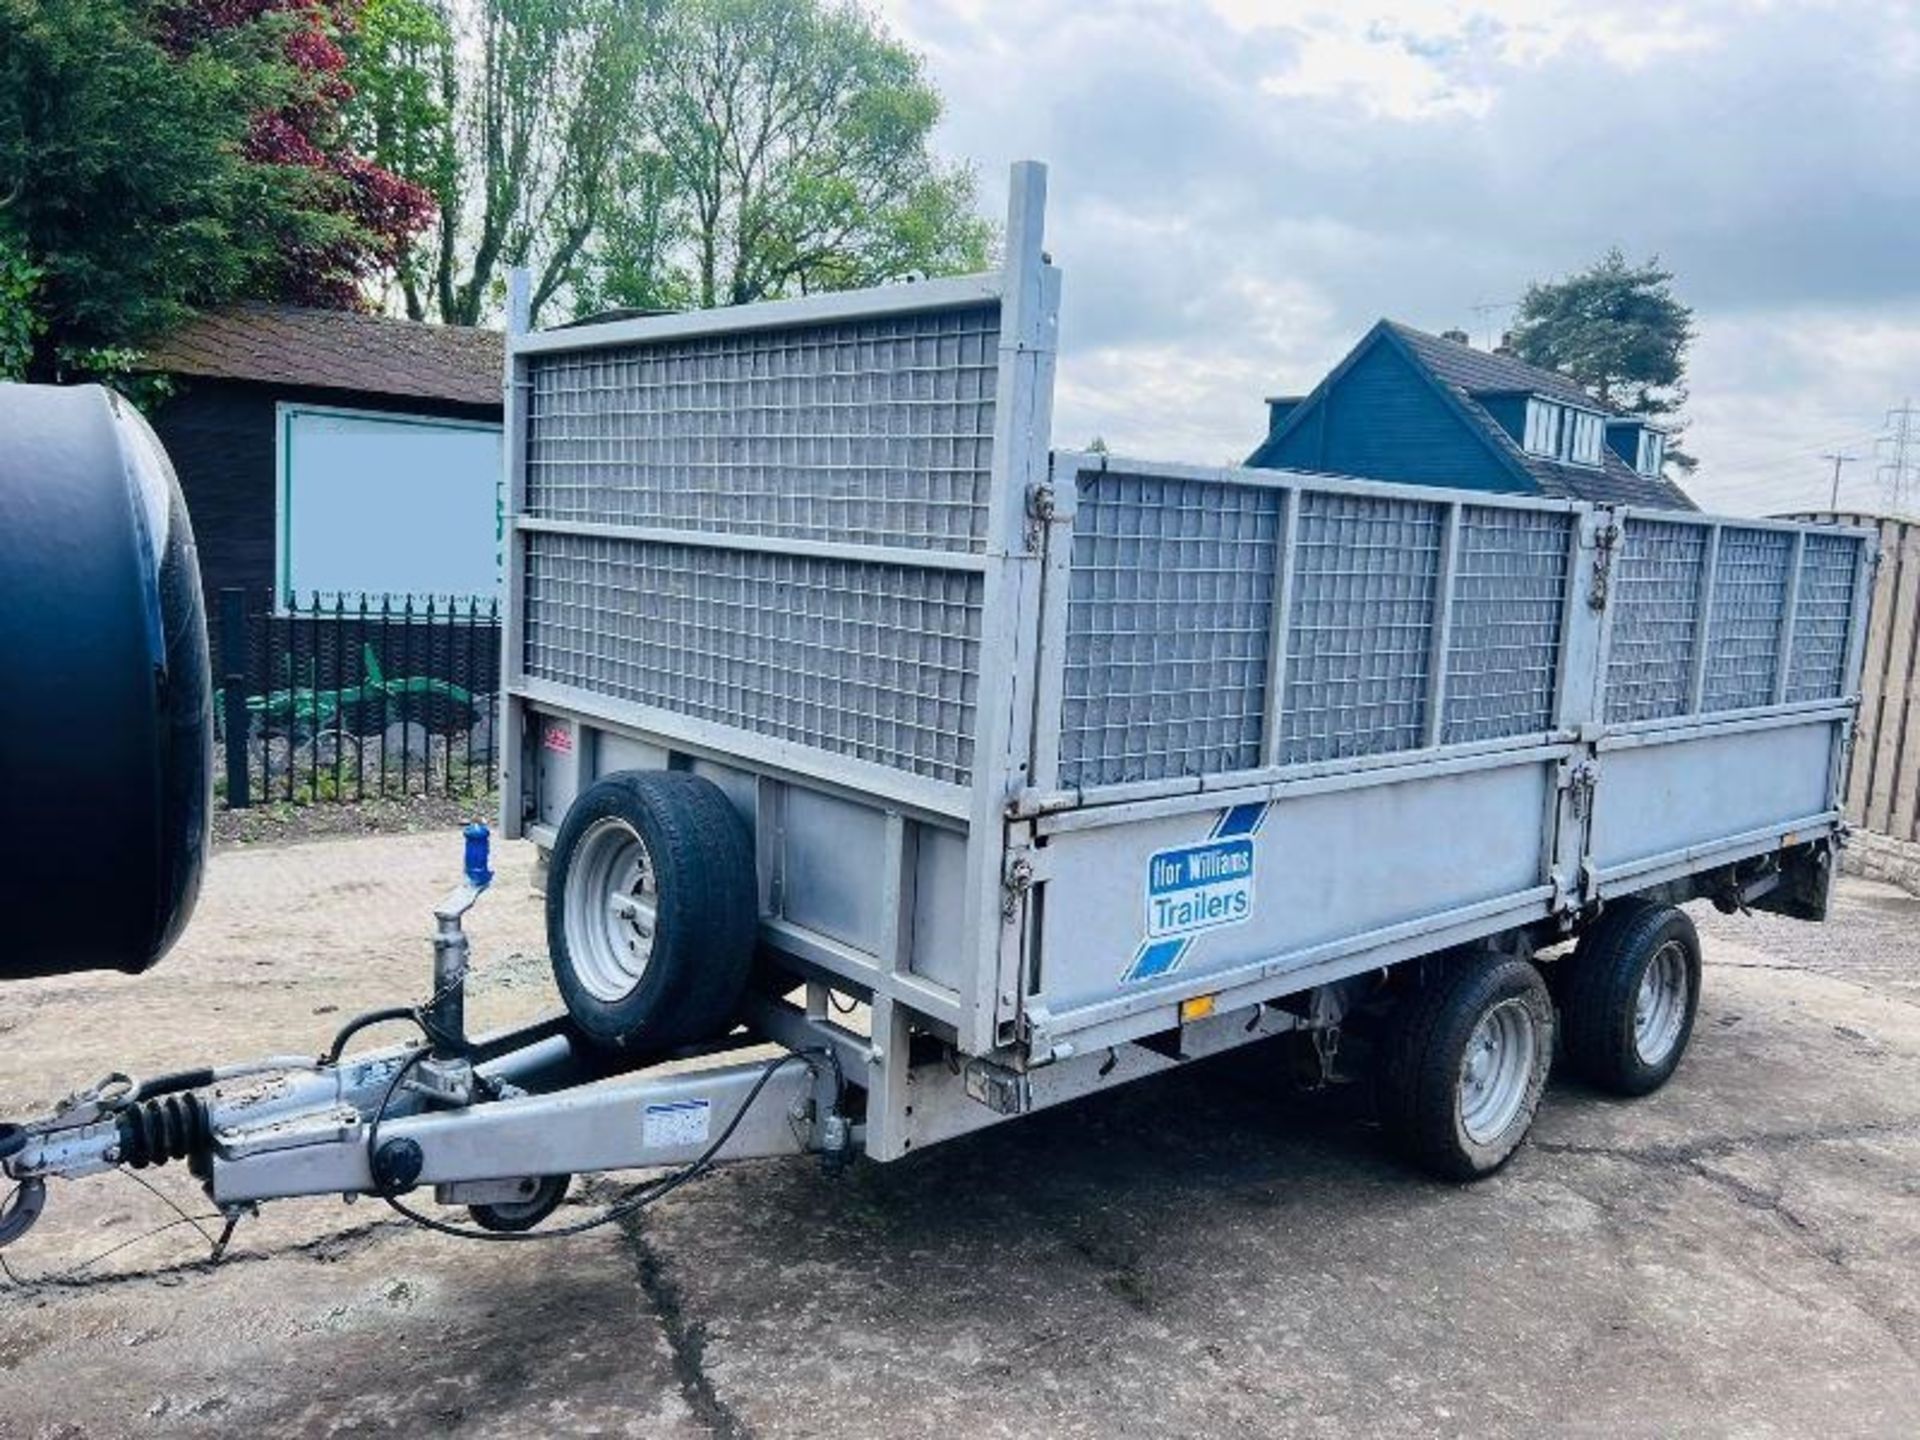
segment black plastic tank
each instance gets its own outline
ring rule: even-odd
[[[104,388],[0,384],[0,979],[104,969],[142,972],[165,953],[192,914],[208,844],[212,722],[207,633],[192,532],[174,472],[157,438],[130,403]]]

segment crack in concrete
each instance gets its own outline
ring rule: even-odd
[[[1742,1149],[1776,1150],[1833,1141],[1871,1138],[1882,1135],[1920,1134],[1920,1116],[1897,1119],[1832,1125],[1792,1131],[1763,1131],[1739,1135],[1710,1136],[1678,1145],[1612,1146],[1534,1139],[1528,1143],[1542,1153],[1617,1159],[1659,1167],[1689,1166],[1697,1160],[1726,1156]]]
[[[1911,1008],[1920,1008],[1920,1000],[1911,999],[1897,992],[1850,974],[1841,973],[1819,965],[1790,962],[1742,961],[1709,958],[1702,961],[1706,969],[1774,971],[1813,977],[1845,985],[1876,999],[1882,999]]]
[[[1688,1163],[1691,1171],[1702,1179],[1725,1190],[1743,1204],[1776,1217],[1786,1229],[1789,1239],[1835,1274],[1848,1301],[1879,1328],[1909,1360],[1920,1361],[1920,1352],[1896,1323],[1896,1314],[1888,1311],[1862,1289],[1860,1280],[1848,1263],[1842,1245],[1825,1239],[1816,1225],[1791,1207],[1781,1193],[1768,1191],[1697,1159]]]
[[[1750,1136],[1711,1137],[1687,1145],[1632,1147],[1585,1146],[1568,1142],[1533,1142],[1543,1152],[1616,1160],[1685,1177],[1690,1176],[1722,1190],[1743,1205],[1775,1217],[1792,1243],[1830,1269],[1840,1280],[1847,1302],[1875,1324],[1909,1360],[1920,1362],[1920,1349],[1903,1331],[1896,1316],[1863,1291],[1841,1245],[1824,1237],[1818,1225],[1794,1209],[1780,1192],[1767,1190],[1710,1163],[1714,1159],[1730,1156],[1743,1149],[1764,1151],[1792,1149],[1797,1146],[1886,1135],[1920,1134],[1920,1117],[1911,1119],[1819,1127],[1804,1131],[1764,1132]]]
[[[673,1369],[685,1399],[696,1421],[710,1434],[725,1440],[752,1440],[753,1431],[719,1395],[706,1368],[704,1327],[686,1314],[684,1296],[646,1232],[644,1215],[637,1212],[623,1217],[617,1227],[625,1237],[634,1260],[638,1282],[650,1304],[670,1352]]]

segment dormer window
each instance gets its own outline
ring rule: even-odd
[[[1536,400],[1531,400],[1527,403],[1524,447],[1529,454],[1551,457],[1557,456],[1559,445],[1559,433],[1563,407]]]
[[[1534,398],[1528,400],[1523,445],[1529,453],[1578,465],[1596,467],[1601,466],[1606,420],[1601,413]]]
[[[1666,444],[1666,434],[1651,428],[1644,428],[1640,431],[1635,469],[1643,476],[1657,478],[1662,474]]]
[[[1602,449],[1604,438],[1604,417],[1597,413],[1574,409],[1569,411],[1569,427],[1564,457],[1569,463],[1597,467],[1602,463]]]

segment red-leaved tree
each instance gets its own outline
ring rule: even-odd
[[[273,168],[302,190],[301,224],[280,238],[283,270],[275,287],[279,297],[294,303],[342,309],[365,308],[369,284],[395,268],[411,239],[434,222],[438,207],[430,191],[380,167],[350,147],[342,120],[342,108],[355,94],[344,74],[348,59],[337,39],[355,26],[362,0],[164,0],[158,18],[163,43],[180,55],[200,48],[239,44],[277,47],[279,86],[251,117],[245,148],[248,160]]]

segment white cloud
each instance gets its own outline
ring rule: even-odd
[[[1734,0],[1668,5],[1609,0],[1384,0],[1362,8],[1325,0],[888,0],[882,11],[925,54],[949,104],[942,145],[980,163],[984,195],[997,204],[1007,161],[1032,155],[1052,162],[1051,248],[1067,272],[1057,432],[1063,444],[1102,434],[1117,450],[1210,462],[1246,452],[1260,435],[1265,394],[1308,387],[1383,313],[1429,328],[1483,328],[1472,307],[1515,298],[1528,280],[1566,273],[1617,242],[1633,255],[1660,253],[1699,314],[1689,446],[1705,460],[1696,488],[1705,502],[1741,509],[1773,509],[1821,497],[1819,451],[1865,435],[1920,376],[1920,172],[1906,152],[1920,125],[1920,26],[1910,5]]]
[[[1483,116],[1494,100],[1489,87],[1457,81],[1451,69],[1406,36],[1377,30],[1338,29],[1303,35],[1297,58],[1282,72],[1263,78],[1260,89],[1271,96],[1311,99],[1345,98],[1373,116],[1405,120],[1452,112]]]

